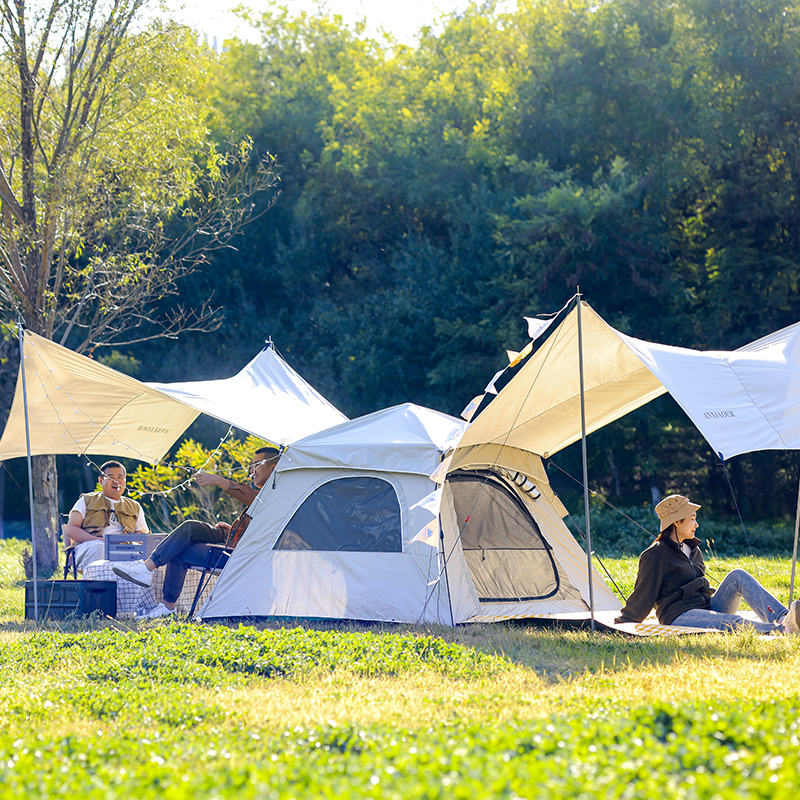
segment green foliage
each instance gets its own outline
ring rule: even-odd
[[[141,361],[134,357],[126,355],[117,350],[113,350],[110,354],[100,357],[98,361],[109,367],[118,371],[135,377],[141,371]]]
[[[30,636],[24,652],[20,652],[17,644],[0,644],[0,666],[9,667],[13,662],[16,672],[78,670],[86,681],[114,685],[147,686],[155,683],[161,686],[192,684],[211,686],[227,682],[238,683],[251,677],[299,680],[315,675],[335,671],[366,677],[396,675],[428,669],[444,678],[473,679],[492,676],[505,668],[502,660],[434,637],[361,632],[307,630],[300,628],[268,631],[242,627],[235,631],[222,627],[196,626],[176,623],[141,632],[122,633],[111,630],[75,634],[37,633]]]
[[[394,386],[392,402],[409,399],[444,402],[459,388],[438,365],[454,356],[472,366],[469,345],[442,336],[435,320],[462,320],[464,328],[487,315],[486,348],[500,350],[499,338],[517,337],[521,314],[558,309],[580,281],[591,302],[613,320],[625,317],[636,334],[703,346],[730,330],[736,344],[747,334],[733,326],[736,304],[748,305],[740,260],[723,270],[740,289],[708,295],[708,252],[721,250],[712,240],[716,210],[739,165],[763,184],[751,188],[763,209],[781,209],[780,229],[791,235],[793,157],[786,134],[794,101],[789,54],[798,52],[796,9],[774,4],[741,4],[734,13],[714,3],[561,2],[526,0],[507,13],[482,3],[445,19],[441,34],[425,31],[413,48],[372,41],[325,13],[292,15],[285,8],[251,19],[263,37],[262,45],[234,45],[220,61],[208,96],[220,112],[215,126],[249,134],[284,163],[285,203],[253,253],[269,277],[273,330],[323,381],[338,387],[356,411],[373,411],[386,395],[370,396],[370,387]],[[789,319],[784,301],[796,291],[788,248],[777,276],[777,260],[762,264],[760,285],[770,296],[785,291],[778,305],[764,297],[771,310],[754,334]],[[358,364],[379,362],[398,381],[350,381],[349,356]],[[390,354],[380,337],[395,324],[406,334]],[[423,279],[415,268],[421,246],[431,252]],[[760,235],[748,258],[762,258],[770,236]],[[389,319],[381,326],[370,301],[379,310],[388,298]],[[318,342],[348,342],[319,354]],[[462,408],[468,391],[447,409]],[[751,145],[765,154],[754,162]],[[728,313],[720,328],[716,314]]]
[[[479,2],[442,19],[441,29],[423,31],[412,47],[372,38],[322,8],[310,13],[273,5],[265,14],[249,14],[260,43],[229,43],[222,56],[181,63],[180,85],[214,110],[207,121],[218,146],[230,136],[251,139],[254,153],[271,152],[281,167],[282,195],[277,209],[183,285],[181,300],[195,307],[212,294],[229,311],[221,336],[134,350],[149,377],[165,380],[185,379],[185,363],[200,363],[209,374],[239,368],[271,334],[290,363],[350,417],[408,400],[457,414],[504,363],[503,351],[525,345],[523,315],[554,312],[580,287],[589,301],[610,323],[632,335],[681,346],[730,349],[797,320],[800,263],[798,97],[794,72],[800,50],[800,10],[796,4],[751,1],[520,0],[515,7]],[[697,493],[720,516],[736,517],[727,486],[706,446],[677,409],[665,400],[596,435],[591,480],[611,499],[630,507],[677,489]],[[737,459],[730,476],[746,518],[781,518],[794,511],[797,461],[783,455]]]
[[[0,619],[11,618],[21,618],[24,614],[24,597],[23,588],[25,577],[21,558],[22,548],[30,546],[30,541],[25,541],[7,538],[0,541]]]
[[[768,521],[752,523],[743,527],[732,521],[709,519],[700,512],[697,536],[704,542],[704,557],[727,557],[756,555],[761,557],[782,558],[791,557],[793,547],[794,525],[788,521]],[[617,510],[595,503],[590,510],[593,549],[600,555],[613,557],[636,556],[652,543],[659,532],[658,520],[651,506],[621,508]],[[583,514],[575,514],[567,518],[567,524],[579,540],[584,541],[578,531],[585,531],[585,518]]]
[[[511,666],[504,660],[425,636],[341,632],[233,630],[171,624],[136,634],[107,631],[74,635],[35,633],[21,642],[0,644],[0,691],[4,696],[0,742],[0,775],[10,796],[68,793],[92,798],[121,796],[183,798],[210,795],[246,797],[297,797],[364,796],[513,798],[530,796],[581,797],[590,789],[612,797],[662,798],[665,787],[695,798],[792,798],[799,788],[795,761],[800,729],[795,697],[776,699],[651,701],[637,704],[590,696],[613,682],[614,672],[587,673],[583,693],[545,717],[519,716],[503,721],[455,715],[450,721],[408,727],[340,720],[288,727],[279,720],[245,723],[241,714],[224,710],[218,702],[199,699],[192,687],[202,667],[202,681],[216,688],[218,701],[250,664],[247,681],[275,680],[276,673],[258,672],[267,652],[275,653],[291,678],[320,669],[390,678],[405,670],[437,673],[455,687],[455,679],[497,678]],[[641,647],[663,649],[659,643],[625,643],[621,650],[638,659]],[[604,638],[595,643],[606,656],[620,649],[619,641]],[[67,717],[75,721],[71,732],[61,731],[55,723]]]
[[[199,487],[190,478],[197,471],[219,474],[235,482],[250,483],[249,468],[255,451],[268,443],[250,435],[243,440],[227,436],[213,451],[190,439],[183,440],[170,458],[155,466],[140,466],[128,478],[128,493],[142,503],[151,526],[155,529],[170,530],[187,519],[197,519],[213,524],[219,521],[230,522],[241,512],[241,504],[217,487]]]

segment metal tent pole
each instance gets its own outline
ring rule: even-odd
[[[584,493],[585,523],[587,550],[587,558],[589,589],[589,601],[591,621],[591,631],[595,632],[595,618],[592,563],[592,547],[589,502],[586,426],[584,380],[581,310],[581,296],[579,286],[577,292],[577,315],[579,362],[580,396],[582,439],[582,458]]]
[[[30,520],[32,543],[32,567],[34,610],[34,619],[38,622],[38,581],[37,558],[36,539],[34,521],[34,500],[33,489],[29,418],[28,413],[27,390],[25,371],[24,338],[24,330],[21,320],[18,320],[18,331],[20,347],[20,355],[21,375],[23,387],[23,399],[27,452],[28,482],[29,492]]]
[[[789,605],[794,600],[794,593],[795,578],[798,550],[798,532],[800,529],[800,481],[799,479],[798,490],[798,498],[794,534],[794,540],[792,562],[789,601]]]

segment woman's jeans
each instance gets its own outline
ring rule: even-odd
[[[741,627],[751,627],[763,634],[782,629],[780,623],[789,611],[777,600],[752,576],[744,570],[736,569],[727,574],[711,599],[710,609],[692,609],[683,613],[672,622],[672,625],[733,631]],[[759,618],[761,623],[744,618],[736,614],[742,599],[746,602]]]

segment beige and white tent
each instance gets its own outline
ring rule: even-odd
[[[435,411],[406,404],[339,425],[287,446],[271,480],[251,507],[253,519],[199,615],[202,619],[283,616],[398,622],[434,622],[449,624],[527,617],[587,617],[589,609],[589,582],[585,555],[563,523],[564,509],[552,492],[539,458],[529,457],[525,474],[485,465],[448,471],[446,459],[458,444],[466,423]],[[597,609],[618,610],[619,602],[595,572],[592,585]]]
[[[252,434],[281,445],[347,419],[288,366],[269,345],[234,377],[217,381],[171,384],[145,384],[30,332],[21,330],[21,363],[12,407],[0,443],[0,460],[33,455],[68,454],[126,457],[157,464],[202,411]],[[31,529],[34,525],[34,492],[29,472]],[[34,585],[36,581],[36,540],[34,536]],[[34,589],[34,614],[38,618],[37,594]]]

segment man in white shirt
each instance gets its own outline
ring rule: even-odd
[[[122,464],[116,461],[108,461],[101,466],[101,491],[81,495],[71,510],[63,533],[76,543],[75,554],[77,568],[82,569],[88,564],[104,558],[104,535],[112,533],[135,532],[147,533],[148,529],[141,505],[129,497],[123,496],[126,486],[126,471]]]

